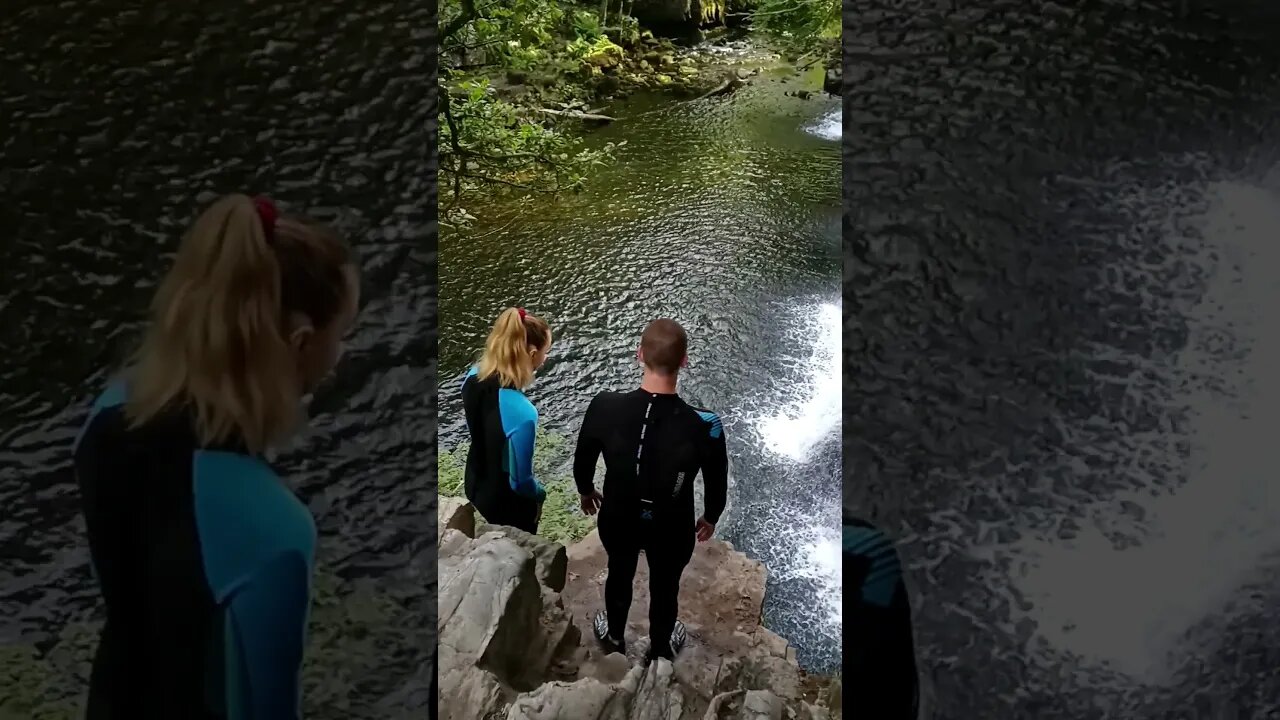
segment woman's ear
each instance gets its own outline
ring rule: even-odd
[[[308,348],[315,335],[315,330],[309,322],[303,322],[296,325],[289,335],[288,340],[289,347],[297,354],[301,356]]]

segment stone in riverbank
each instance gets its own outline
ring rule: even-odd
[[[785,640],[759,625],[765,578],[764,568],[719,540],[699,545],[682,586],[682,615],[690,631],[690,643],[673,664],[660,660],[648,666],[617,654],[604,655],[590,642],[590,619],[600,602],[605,556],[594,533],[568,549],[514,529],[472,524],[474,538],[463,532],[469,507],[452,502],[441,505],[441,532],[439,573],[440,689],[441,717],[450,720],[483,720],[491,717],[565,719],[670,720],[840,717],[839,712],[801,700],[800,673]],[[647,587],[642,563],[629,628],[634,638],[647,626]],[[632,641],[632,653],[643,653],[643,643]],[[562,583],[563,595],[552,588]]]

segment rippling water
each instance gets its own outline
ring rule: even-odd
[[[502,307],[518,303],[550,319],[557,339],[552,355],[531,392],[547,426],[574,433],[590,398],[600,389],[631,389],[640,379],[633,355],[645,322],[662,315],[678,318],[691,333],[691,366],[681,383],[688,400],[717,409],[724,415],[732,462],[730,508],[719,534],[767,565],[771,576],[765,621],[797,646],[803,664],[826,669],[838,663],[840,626],[837,491],[839,484],[839,321],[839,156],[836,142],[810,131],[839,109],[834,98],[795,98],[794,92],[820,86],[820,72],[799,77],[782,70],[761,76],[731,96],[681,104],[658,98],[636,98],[608,112],[620,121],[592,135],[592,142],[628,141],[615,166],[599,171],[585,195],[527,206],[498,204],[472,210],[485,221],[467,234],[446,233],[441,248],[442,371],[441,426],[446,447],[465,432],[455,385]]]
[[[1275,233],[1280,217],[1277,130],[1280,10],[1242,2],[1212,12],[1201,3],[1101,2],[1076,10],[1049,3],[986,2],[965,7],[861,3],[846,23],[846,306],[855,322],[844,329],[846,504],[901,536],[932,718],[1264,718],[1280,716],[1280,530],[1280,493],[1268,451],[1280,396],[1274,377],[1280,335],[1264,311],[1280,300]]]
[[[318,518],[321,591],[309,656],[306,717],[422,717],[434,619],[434,567],[428,567],[434,428],[427,369],[433,289],[412,259],[425,243],[427,81],[429,9],[416,3],[202,3],[197,11],[159,3],[97,0],[55,3],[12,2],[0,9],[0,61],[8,71],[0,88],[0,223],[6,228],[0,267],[0,341],[6,354],[0,374],[0,654],[0,675],[15,681],[0,693],[0,716],[24,716],[39,704],[48,717],[74,717],[100,610],[70,471],[69,445],[107,368],[119,361],[136,335],[149,296],[185,225],[214,195],[235,190],[269,191],[289,209],[302,209],[335,222],[357,244],[366,268],[365,306],[336,379],[315,398],[311,428],[279,458],[281,468]]]

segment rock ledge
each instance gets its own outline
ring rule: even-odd
[[[831,701],[805,699],[801,673],[787,641],[759,624],[765,584],[765,568],[719,540],[700,544],[684,576],[681,592],[682,619],[689,630],[689,643],[673,663],[661,659],[646,668],[640,660],[647,645],[647,570],[641,562],[628,631],[628,656],[603,653],[590,636],[590,619],[601,601],[606,557],[595,533],[568,548],[512,528],[481,524],[466,502],[442,497],[439,513],[439,633],[440,717],[444,720],[813,720],[841,717],[838,686],[827,688]]]

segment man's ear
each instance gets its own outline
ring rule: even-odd
[[[638,347],[636,351],[636,360],[642,364],[644,363],[644,358],[643,351],[642,347]]]
[[[680,365],[681,368],[688,368],[688,358],[687,354],[682,357]]]

